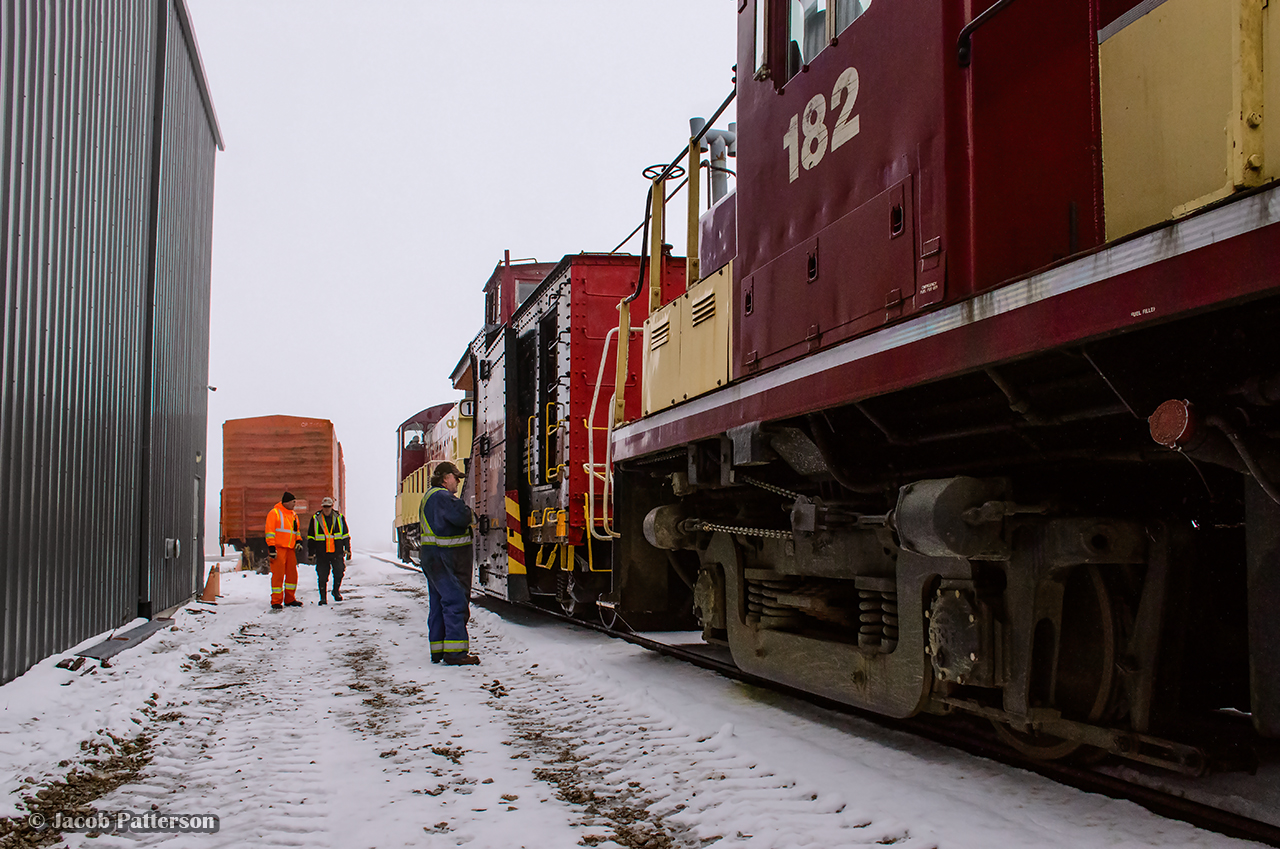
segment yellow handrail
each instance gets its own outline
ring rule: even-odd
[[[535,416],[531,415],[528,419],[527,430],[528,438],[526,443],[527,447],[526,454],[526,466],[528,484],[533,485],[533,472],[534,424]]]
[[[560,430],[564,423],[563,419],[559,418],[558,409],[560,405],[555,400],[547,403],[545,413],[546,425],[544,429],[544,449],[546,468],[546,478],[548,482],[553,482],[559,477],[558,471],[562,466],[567,468],[566,464],[558,464],[552,465],[552,456],[550,448],[550,435]],[[552,408],[557,408],[557,417],[553,425],[551,415]]]

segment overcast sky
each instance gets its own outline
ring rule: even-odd
[[[647,186],[640,173],[645,166],[672,158],[688,140],[688,117],[710,115],[732,88],[737,0],[466,0],[187,0],[226,146],[216,163],[210,381],[207,549],[216,552],[223,421],[275,413],[332,419],[347,459],[349,514],[357,547],[389,547],[395,489],[395,428],[419,409],[458,398],[447,377],[483,320],[481,288],[504,251],[551,262],[570,252],[611,250],[641,220]],[[673,231],[667,240],[681,248],[683,234]],[[282,386],[281,368],[294,377]]]

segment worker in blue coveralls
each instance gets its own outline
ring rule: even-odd
[[[428,630],[432,663],[443,662],[450,665],[470,665],[479,663],[479,658],[469,653],[467,626],[472,567],[471,510],[456,496],[463,473],[447,460],[436,466],[430,479],[431,487],[424,495],[420,507],[420,561],[429,589]]]

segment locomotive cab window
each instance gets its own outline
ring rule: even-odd
[[[831,40],[846,29],[867,10],[874,0],[788,0],[786,75],[789,80],[828,46]],[[757,37],[757,69],[763,63],[762,48],[763,39]],[[761,32],[762,24],[757,20],[757,33]]]
[[[768,53],[767,46],[768,40],[767,31],[768,0],[756,0],[755,10],[754,41],[755,54],[754,73],[757,80],[763,79],[767,74]]]
[[[795,76],[804,65],[808,64],[827,46],[829,39],[827,28],[827,0],[790,0],[788,15],[788,45],[787,54],[788,78]]]
[[[834,32],[838,34],[843,32],[850,24],[864,13],[871,4],[873,0],[835,0],[834,8],[835,16],[835,22]]]

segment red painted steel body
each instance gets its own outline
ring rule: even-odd
[[[956,63],[956,35],[972,14],[965,4],[902,0],[874,4],[786,85],[780,68],[768,80],[739,75],[738,255],[733,376],[740,377],[796,358],[944,303],[954,302],[1100,243],[1102,227],[1097,87],[1092,33],[1097,23],[1090,4],[1021,0],[974,37],[974,62],[966,69]],[[739,68],[751,67],[754,56],[754,0],[739,11]],[[799,131],[821,113],[809,143],[799,134],[800,162],[791,159],[786,139],[793,118]],[[774,3],[775,29],[785,20],[786,5]]]
[[[580,545],[586,541],[585,497],[588,491],[585,467],[589,458],[585,425],[588,420],[606,335],[618,325],[618,303],[635,289],[639,266],[639,258],[585,254],[573,257],[568,287],[570,303],[570,350],[571,364],[568,405],[570,436],[567,455],[568,475],[564,497],[568,512],[569,544]],[[608,357],[591,431],[596,463],[602,463],[606,454],[608,421],[612,411],[609,401],[615,390],[614,352]],[[641,415],[643,351],[643,333],[635,332],[629,340],[625,419],[634,419]],[[667,303],[685,290],[685,262],[683,258],[665,258],[662,273],[662,300]],[[648,314],[648,281],[644,294],[631,303],[631,322],[638,331]],[[601,486],[596,486],[595,516],[602,516]]]
[[[880,395],[1038,352],[1192,315],[1207,308],[1227,306],[1276,291],[1280,284],[1280,237],[1274,224],[1225,242],[1214,244],[985,318],[979,309],[971,310],[974,320],[941,332],[927,333],[904,344],[836,360],[828,367],[807,368],[801,380],[770,379],[768,374],[750,378],[705,397],[708,405],[694,413],[687,404],[666,418],[652,416],[617,431],[614,459],[624,460],[718,434],[745,422],[786,418]],[[885,329],[867,339],[889,336],[894,330]]]
[[[306,509],[297,508],[300,526],[304,528],[324,497],[333,496],[345,507],[345,468],[340,446],[332,422],[320,419],[280,415],[228,420],[223,427],[223,486],[221,497],[220,544],[243,548],[249,545],[262,545],[265,537],[264,527],[267,514],[287,489],[307,504]]]
[[[606,338],[618,325],[618,304],[636,289],[641,260],[633,255],[581,254],[566,257],[511,318],[517,347],[532,334],[541,333],[541,323],[553,312],[557,317],[558,350],[567,340],[568,374],[550,375],[530,372],[526,362],[516,366],[508,359],[508,388],[511,384],[510,371],[516,367],[515,385],[537,385],[540,399],[548,383],[555,387],[555,415],[561,424],[548,442],[546,412],[542,404],[521,416],[516,425],[521,440],[518,448],[507,455],[509,463],[527,463],[532,449],[534,467],[550,464],[543,452],[551,445],[551,464],[562,469],[563,481],[551,482],[537,472],[531,485],[527,468],[517,469],[516,481],[526,485],[531,502],[520,506],[527,528],[531,517],[536,525],[549,507],[567,512],[565,542],[580,546],[586,539],[587,464],[591,456],[587,442],[587,427]],[[596,464],[604,462],[607,445],[607,430],[615,384],[615,343],[611,342],[591,430]],[[625,417],[634,419],[641,414],[641,379],[643,360],[643,335],[635,331],[629,340]],[[663,301],[672,300],[685,290],[684,259],[663,258]],[[638,331],[648,314],[647,270],[644,293],[631,303],[631,324]],[[530,448],[527,417],[530,411],[535,415],[533,437],[537,443]],[[593,514],[605,509],[599,485]],[[539,337],[538,346],[551,344]],[[566,300],[568,324],[564,324]]]
[[[734,384],[707,396],[718,403],[689,404],[622,428],[614,448],[619,461],[713,435],[745,422],[772,420],[832,407],[1254,296],[1275,288],[1276,237],[1265,230],[1240,235],[1230,246],[1211,245],[1123,274],[1098,274],[1088,287],[1031,303],[1027,308],[824,367],[798,381],[775,380],[765,391],[753,379],[775,367],[800,362],[854,339],[892,338],[896,326],[1006,287],[1012,282],[1102,250],[1103,229],[1096,31],[1134,6],[1132,0],[1094,0],[1082,3],[1017,0],[975,32],[970,66],[956,61],[959,30],[987,7],[979,4],[900,0],[875,3],[789,81],[776,60],[767,80],[739,74],[737,224],[734,327],[730,362]],[[829,138],[850,93],[846,87],[835,110],[836,82],[851,67],[858,72],[853,108],[859,131],[791,179],[784,139],[793,116],[803,121],[807,103],[823,98]],[[746,0],[739,12],[739,68],[753,67],[756,0]],[[774,3],[774,31],[784,30],[786,5]],[[781,42],[769,45],[775,58],[785,48]]]

